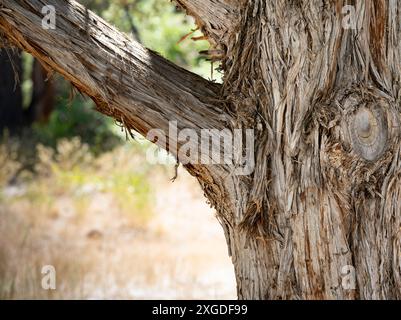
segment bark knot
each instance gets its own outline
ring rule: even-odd
[[[388,145],[389,132],[387,116],[387,112],[390,104],[383,99],[376,99],[371,96],[366,96],[355,94],[347,97],[343,105],[345,113],[345,119],[347,130],[346,135],[347,135],[351,146],[355,154],[365,161],[377,161],[384,153]]]

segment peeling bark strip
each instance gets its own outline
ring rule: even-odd
[[[44,30],[40,27],[42,0],[0,0],[0,31],[8,41],[33,54],[48,68],[58,71],[97,103],[98,110],[119,120],[127,127],[145,134],[153,127],[167,131],[168,120],[177,120],[180,128],[200,129],[207,128],[222,129],[227,125],[232,129],[254,128],[257,133],[254,175],[247,177],[234,176],[226,166],[187,166],[188,170],[197,177],[208,199],[217,210],[217,216],[223,227],[236,273],[239,299],[401,299],[401,194],[400,131],[401,35],[401,4],[396,0],[366,0],[362,1],[328,0],[252,0],[177,0],[196,20],[216,51],[224,51],[221,68],[225,71],[224,86],[215,85],[173,65],[129,39],[74,1],[48,0],[46,4],[54,5],[58,13],[57,30]],[[355,6],[356,20],[353,29],[343,29],[343,7],[350,4]],[[355,270],[355,288],[344,280],[349,270]]]

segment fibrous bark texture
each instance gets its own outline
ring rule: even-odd
[[[257,143],[257,166],[251,184],[249,197],[244,199],[242,209],[238,208],[237,223],[242,221],[247,229],[253,231],[254,239],[247,244],[240,232],[234,232],[234,243],[244,243],[245,250],[233,249],[234,254],[240,262],[236,264],[242,297],[272,298],[381,299],[401,297],[400,268],[400,222],[401,210],[399,186],[399,129],[400,64],[399,30],[400,10],[398,1],[256,1],[246,5],[241,12],[242,19],[238,28],[237,42],[231,43],[226,60],[225,97],[232,102],[235,114],[239,114],[238,127],[262,124]],[[344,5],[353,5],[355,17],[354,29],[345,27]],[[344,270],[354,269],[356,277],[356,288],[343,286]],[[246,194],[246,185],[238,194]]]
[[[119,120],[129,129],[134,129],[143,134],[153,128],[167,129],[169,120],[177,120],[179,128],[254,129],[256,133],[255,150],[255,171],[249,176],[232,175],[229,166],[186,165],[187,169],[198,178],[224,229],[237,278],[239,299],[401,299],[401,207],[400,120],[401,32],[399,26],[401,19],[401,7],[397,0],[334,1],[302,0],[297,1],[273,0],[236,1],[232,0],[179,0],[175,1],[192,15],[211,43],[212,59],[220,59],[225,74],[223,86],[211,83],[173,65],[137,44],[73,1],[59,0],[46,1],[56,6],[58,27],[55,31],[43,30],[40,25],[42,0],[23,1],[0,0],[0,30],[8,41],[33,54],[47,67],[58,71],[96,102],[98,110]],[[352,12],[351,24],[344,23],[344,12]]]

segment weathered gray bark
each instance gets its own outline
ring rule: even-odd
[[[221,58],[225,76],[223,86],[210,83],[171,64],[132,41],[74,2],[62,0],[47,1],[54,5],[58,13],[58,28],[54,31],[43,30],[40,25],[42,1],[36,0],[0,0],[0,30],[7,39],[37,57],[46,67],[58,71],[96,102],[98,110],[119,120],[129,129],[134,129],[144,134],[153,128],[167,129],[168,120],[177,120],[180,128],[256,128],[256,171],[249,177],[231,175],[227,166],[187,165],[189,172],[198,178],[209,200],[215,207],[225,232],[236,273],[239,298],[250,299],[378,299],[401,298],[401,249],[400,118],[399,99],[400,95],[401,55],[399,22],[401,18],[401,6],[396,0],[356,1],[357,22],[355,30],[345,30],[342,25],[342,9],[346,2],[309,0],[292,1],[176,0],[193,16],[213,46],[212,52]],[[343,272],[348,266],[355,267],[357,285],[354,291],[342,285]]]

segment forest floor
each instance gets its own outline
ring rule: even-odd
[[[59,189],[54,177],[45,184],[38,182],[29,187],[22,185],[2,187],[0,198],[0,299],[236,299],[236,293],[233,269],[227,250],[223,232],[214,215],[214,211],[208,206],[196,181],[180,168],[178,178],[173,184],[169,179],[172,172],[157,170],[148,175],[152,196],[141,210],[151,210],[152,214],[139,222],[125,213],[128,209],[116,203],[116,197],[109,191],[94,187],[81,178],[79,187]],[[56,290],[43,290],[41,284],[44,275],[40,272],[45,265],[53,265],[56,271]],[[42,187],[41,193],[49,196],[38,201],[38,193],[29,192]]]

